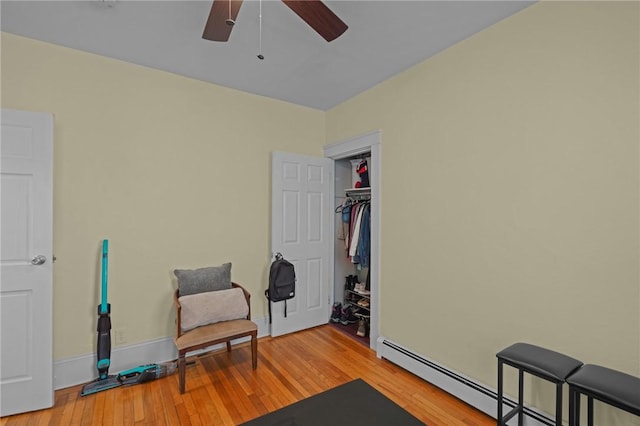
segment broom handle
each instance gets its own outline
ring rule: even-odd
[[[107,289],[108,267],[108,239],[103,240],[102,257],[102,277],[101,300],[101,304],[100,313],[104,314],[108,313],[107,300]]]

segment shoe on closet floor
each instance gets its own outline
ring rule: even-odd
[[[368,314],[357,312],[359,313],[354,313],[358,319],[358,327],[356,335],[360,337],[365,337],[369,335],[370,325],[370,314],[366,313]]]
[[[352,291],[354,291],[356,285],[359,281],[359,279],[357,275],[350,275],[347,277],[348,283],[348,289]]]
[[[345,306],[343,306],[341,311],[340,322],[342,325],[346,325],[355,323],[359,320],[358,319],[354,314],[352,307],[349,305]]]
[[[340,302],[335,302],[332,309],[331,321],[335,323],[341,322],[340,321],[341,317],[342,305]]]
[[[363,317],[359,318],[359,323],[357,333],[356,331],[357,336],[364,337],[368,336],[368,321]]]

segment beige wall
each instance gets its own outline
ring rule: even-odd
[[[528,341],[637,375],[640,371],[639,184],[639,3],[556,2],[537,4],[326,113],[311,110],[108,59],[2,33],[2,107],[55,113],[55,197],[54,214],[55,284],[54,353],[57,360],[94,351],[100,239],[111,239],[110,276],[114,328],[125,327],[131,343],[173,334],[169,295],[173,288],[171,269],[234,262],[233,277],[254,292],[254,315],[265,316],[266,306],[259,296],[265,285],[269,248],[269,152],[279,150],[320,155],[322,145],[381,128],[383,133],[381,332],[384,336],[494,387],[496,351],[515,341]],[[535,380],[532,403],[549,409],[553,393]],[[608,411],[603,425],[626,422]]]
[[[592,362],[640,375],[639,188],[639,78],[639,3],[553,2],[533,6],[327,112],[327,139],[331,141],[382,128],[381,334],[416,351],[495,387],[497,351],[516,341],[529,341]],[[552,409],[553,390],[538,383],[533,402]],[[599,424],[615,424],[609,417]]]
[[[58,360],[95,351],[95,323],[100,267],[99,254],[101,239],[110,238],[109,292],[114,330],[124,328],[128,344],[174,335],[171,293],[175,285],[171,270],[233,262],[232,278],[246,285],[253,295],[252,306],[255,317],[267,316],[263,292],[269,265],[270,195],[270,152],[276,150],[321,155],[324,138],[324,113],[121,62],[2,33],[2,108],[52,112],[55,116],[54,155],[54,252],[57,258],[54,270],[54,357]]]

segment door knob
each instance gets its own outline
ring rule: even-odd
[[[31,261],[32,265],[41,265],[45,263],[46,261],[46,257],[42,255],[36,255]]]

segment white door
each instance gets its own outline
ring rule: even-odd
[[[271,336],[277,336],[309,328],[327,323],[330,315],[329,282],[333,282],[330,263],[332,259],[330,250],[332,242],[330,228],[332,218],[330,205],[333,187],[333,160],[280,152],[273,152],[272,157],[272,217],[271,240],[272,256],[279,252],[294,265],[296,273],[296,296],[286,302],[286,318],[284,301],[272,303],[272,315]]]
[[[54,402],[52,371],[52,202],[53,118],[50,114],[26,112],[2,109],[0,153],[1,161],[0,173],[1,215],[0,240],[0,411],[1,416],[51,407]]]

